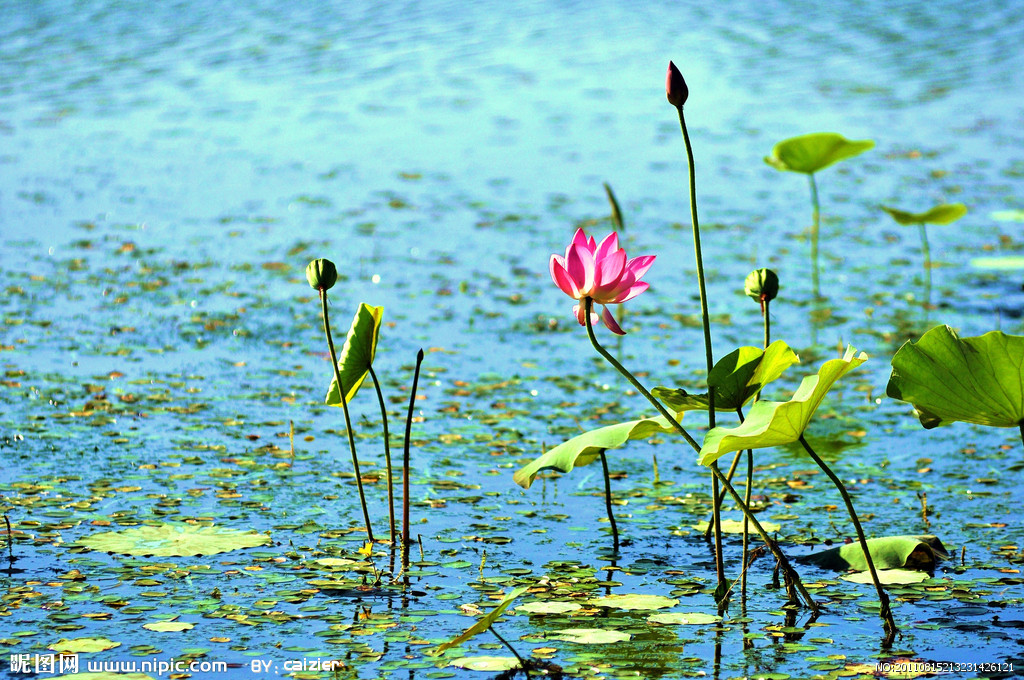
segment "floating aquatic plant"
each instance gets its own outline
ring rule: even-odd
[[[166,557],[171,556],[209,555],[269,544],[269,535],[214,526],[205,526],[186,523],[164,523],[156,525],[146,525],[113,532],[102,532],[89,535],[79,540],[77,544],[95,550],[129,555]]]
[[[812,208],[811,252],[812,266],[812,284],[815,297],[820,297],[820,274],[818,252],[818,245],[820,226],[820,206],[815,174],[835,163],[860,154],[874,147],[873,140],[849,140],[839,134],[828,132],[807,134],[780,141],[774,146],[770,155],[764,159],[767,164],[778,170],[807,174],[809,182]]]
[[[1024,442],[1024,337],[1008,335],[996,330],[977,337],[960,338],[950,326],[940,325],[926,332],[917,342],[907,341],[892,358],[892,371],[886,390],[887,396],[911,403],[922,425],[927,429],[959,421],[994,427],[1018,427]]]

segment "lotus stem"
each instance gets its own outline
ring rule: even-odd
[[[410,448],[411,430],[416,394],[422,361],[425,353],[420,348],[417,357],[406,422],[403,458],[403,524],[402,533],[403,555],[403,569],[408,568],[408,547],[410,543]]]
[[[1024,443],[1024,420],[1022,420],[1019,424],[1019,428],[1021,436],[1022,442],[1023,445]]]
[[[923,264],[925,271],[925,302],[926,310],[930,305],[930,299],[932,287],[932,275],[931,271],[932,267],[929,243],[927,237],[926,225],[923,221],[918,223],[922,246]]]
[[[618,553],[619,549],[619,539],[617,527],[613,512],[612,503],[612,494],[610,484],[610,477],[605,450],[601,450],[600,455],[603,471],[605,486],[605,501],[607,513],[612,532],[614,553]]]
[[[734,500],[744,516],[749,518],[751,524],[777,560],[779,565],[790,577],[787,581],[787,586],[795,587],[813,612],[818,612],[818,606],[804,587],[797,574],[779,547],[752,513],[715,463],[711,463],[710,468],[712,473]],[[593,304],[592,298],[586,297],[584,301],[584,317],[588,335],[596,351],[614,367],[632,384],[690,445],[698,453],[701,448],[689,433],[641,383],[599,343],[593,330],[591,315]],[[796,600],[794,592],[790,591],[791,596]]]
[[[379,382],[371,364],[368,369],[376,391],[381,412],[384,444],[384,450],[387,478],[387,488],[389,515],[389,535],[392,545],[396,539],[396,530],[393,476],[393,471],[390,447],[388,419],[385,403]]]
[[[808,173],[811,197],[812,207],[811,248],[812,270],[812,279],[813,293],[815,298],[821,298],[820,287],[819,253],[820,207],[817,188],[814,173]]]
[[[325,332],[335,379],[338,385],[340,398],[344,413],[350,449],[365,526],[369,543],[374,541],[373,534],[364,492],[360,470],[355,446],[353,429],[347,403],[345,389],[341,378],[329,322],[327,291],[323,288],[319,289],[322,306],[322,312]]]
[[[694,245],[702,319],[707,371],[709,376],[714,366],[709,312],[702,255],[696,199],[695,169],[692,148],[687,129],[682,104],[679,104],[677,110],[687,156],[689,183],[689,198]],[[718,477],[712,477],[712,496],[715,501],[713,508],[713,522],[715,537],[715,559],[719,588],[726,584],[722,551],[721,519],[720,513]],[[708,393],[709,406],[708,413],[709,430],[715,427],[715,409],[714,390],[709,384]]]
[[[510,643],[505,640],[494,628],[493,624],[487,628],[517,659],[527,679],[531,678],[527,663]]]
[[[814,451],[802,434],[799,441],[811,458],[827,475],[841,494],[857,534],[863,553],[880,601],[880,617],[883,619],[887,640],[891,642],[898,630],[891,611],[889,599],[881,584],[869,550],[863,530],[849,494],[842,482],[829,467]]]
[[[770,300],[764,300],[762,303],[762,310],[764,333],[764,339],[763,341],[764,349],[767,349],[770,343],[770,319],[769,310]]]

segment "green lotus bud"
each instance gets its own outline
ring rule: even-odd
[[[306,269],[306,277],[309,284],[313,288],[324,292],[334,286],[337,280],[337,271],[334,263],[326,259],[315,259],[310,262]]]
[[[753,271],[746,277],[744,293],[760,303],[769,302],[777,296],[779,289],[779,280],[774,271],[766,268],[762,268]]]

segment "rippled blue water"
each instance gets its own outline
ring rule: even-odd
[[[839,342],[852,342],[873,356],[846,405],[898,443],[873,431],[856,464],[876,474],[878,460],[890,461],[893,486],[917,479],[915,460],[934,457],[937,471],[959,472],[958,450],[975,445],[983,451],[957,484],[937,484],[932,501],[968,518],[940,528],[958,546],[971,538],[964,521],[1009,524],[985,545],[1024,541],[1011,494],[1017,480],[995,452],[1015,434],[967,428],[921,433],[903,405],[881,400],[891,352],[932,323],[949,322],[971,336],[997,327],[1021,334],[1021,271],[993,272],[970,266],[978,255],[1021,255],[1024,228],[993,215],[1024,207],[1024,8],[1017,2],[705,3],[524,2],[512,3],[59,2],[0,3],[0,286],[4,291],[0,360],[13,384],[0,392],[5,430],[85,400],[82,384],[116,369],[131,378],[199,386],[212,411],[199,418],[224,423],[257,407],[266,421],[298,420],[312,433],[337,426],[337,415],[310,408],[323,366],[314,305],[300,273],[310,257],[332,257],[346,277],[335,298],[337,324],[347,321],[350,300],[383,304],[396,327],[384,330],[380,362],[393,387],[405,384],[411,355],[420,346],[445,349],[431,355],[423,437],[459,431],[484,437],[495,430],[436,416],[458,380],[517,378],[502,401],[522,410],[499,436],[520,459],[565,435],[593,401],[616,400],[629,415],[645,408],[621,392],[617,376],[594,365],[565,298],[547,280],[547,254],[561,251],[576,225],[606,218],[602,181],[612,184],[624,208],[631,253],[656,253],[650,291],[632,303],[623,355],[658,382],[695,379],[702,361],[695,295],[682,142],[662,85],[669,58],[682,68],[691,92],[685,111],[694,142],[712,313],[728,321],[716,330],[717,354],[760,338],[756,307],[736,292],[749,269],[770,264],[782,275],[783,295],[775,306],[775,336],[787,339],[811,365]],[[774,171],[761,161],[780,138],[824,129],[877,141],[873,151],[820,174],[827,319],[810,322],[806,227],[810,219],[804,178]],[[942,201],[963,201],[972,212],[954,227],[932,229],[936,308],[925,316],[917,234],[894,225],[876,206],[882,203],[919,211]],[[33,437],[10,457],[1,482],[59,473],[66,463],[39,455],[53,440],[82,451],[106,440],[80,424]],[[208,429],[187,417],[182,423],[133,421],[147,447],[124,454],[132,463],[157,460],[195,440],[240,442],[228,425]],[[965,487],[998,476],[994,504],[963,503]],[[911,495],[892,524],[910,532],[916,501]],[[520,542],[509,547],[508,559],[548,551]],[[485,488],[509,494],[511,469]],[[112,452],[96,468],[110,474],[124,463]],[[293,517],[312,512],[305,499],[287,502]],[[462,520],[453,513],[435,521],[450,529]],[[623,464],[646,475],[647,459]],[[439,467],[433,457],[421,463],[426,475]],[[563,481],[569,491],[595,481]],[[580,384],[576,395],[556,379]]]

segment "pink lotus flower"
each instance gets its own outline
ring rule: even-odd
[[[625,336],[606,305],[622,303],[637,296],[648,288],[649,284],[638,280],[648,271],[656,256],[640,256],[627,261],[625,251],[619,247],[617,234],[613,231],[598,245],[593,237],[588,238],[582,229],[578,229],[564,256],[553,254],[550,260],[550,273],[555,284],[569,296],[582,302],[588,297],[604,307],[600,320],[614,333]],[[585,325],[584,306],[579,304],[574,307],[574,313],[581,325]],[[592,310],[590,323],[595,324],[599,317]]]

